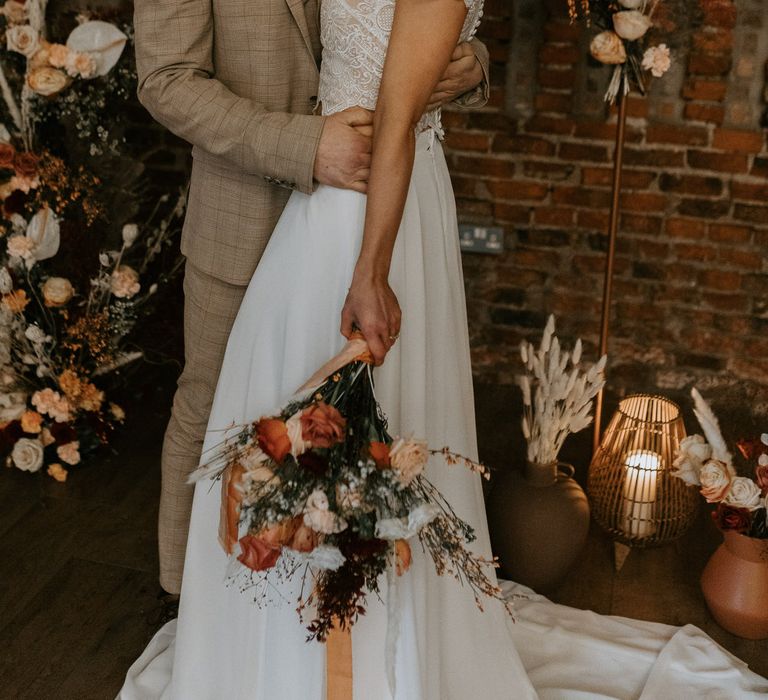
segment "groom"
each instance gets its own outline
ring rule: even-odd
[[[182,238],[182,252],[186,256],[184,325],[185,367],[178,384],[162,453],[162,484],[159,525],[160,584],[173,597],[180,592],[193,489],[185,481],[198,464],[210,409],[229,334],[248,283],[292,190],[310,194],[318,183],[365,192],[371,157],[371,113],[357,106],[329,117],[315,116],[321,47],[319,33],[319,0],[135,0],[136,50],[140,100],[158,121],[192,145],[193,164],[187,213]],[[478,41],[460,46],[430,101],[434,104],[455,100],[465,106],[481,106],[487,99],[487,51]]]

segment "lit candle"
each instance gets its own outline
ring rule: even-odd
[[[659,454],[646,450],[639,450],[629,453],[625,461],[626,475],[624,483],[624,521],[623,528],[626,534],[634,539],[646,538],[654,534],[656,530],[656,525],[654,521],[658,471],[661,466],[662,458]]]

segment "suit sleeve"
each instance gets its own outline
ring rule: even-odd
[[[180,137],[206,152],[222,159],[235,168],[307,193],[313,190],[314,161],[324,122],[322,117],[268,111],[263,104],[237,95],[214,77],[212,0],[135,0],[136,57],[139,80],[138,96],[141,102],[155,119]]]
[[[453,103],[458,106],[467,109],[474,109],[483,107],[488,103],[490,86],[489,73],[489,53],[487,47],[478,38],[474,38],[469,42],[481,67],[483,76],[482,81],[473,89],[456,98]]]

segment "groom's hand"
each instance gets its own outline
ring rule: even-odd
[[[345,110],[326,117],[315,160],[314,178],[320,183],[343,189],[366,193],[371,161],[373,112],[360,107],[351,107]]]
[[[461,95],[475,88],[483,79],[483,74],[481,66],[472,47],[467,41],[458,45],[454,51],[449,64],[445,72],[435,88],[426,109],[431,110],[453,101]]]

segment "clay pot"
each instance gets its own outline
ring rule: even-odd
[[[711,613],[720,626],[739,637],[756,640],[768,638],[768,539],[756,539],[731,531],[724,531],[724,543],[715,551],[704,569],[701,580],[702,591]]]
[[[573,478],[574,468],[561,462],[547,465],[528,463],[524,475],[512,470],[499,478],[492,488],[488,511],[490,533],[494,554],[499,557],[502,577],[508,578],[539,591],[545,591],[563,578],[583,549],[589,529],[590,512],[586,494]]]

